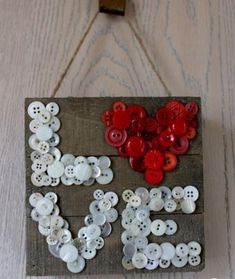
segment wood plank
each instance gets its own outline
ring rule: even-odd
[[[37,230],[37,225],[32,220],[27,218],[27,232],[28,236],[27,249],[27,262],[26,271],[28,275],[35,276],[51,276],[60,274],[61,275],[71,275],[67,270],[65,264],[59,259],[55,258],[49,253],[45,239]],[[129,274],[131,273],[135,275],[142,273],[147,274],[152,274],[152,272],[145,270],[128,272],[122,268],[121,262],[122,256],[122,248],[123,246],[120,239],[120,236],[123,230],[120,223],[120,219],[113,224],[113,230],[111,235],[105,241],[105,245],[104,249],[100,250],[94,260],[89,260],[86,268],[83,273],[85,275],[97,274],[101,275],[114,274]],[[175,245],[181,242],[188,242],[192,240],[199,241],[204,248],[203,215],[188,216],[187,220],[184,216],[172,216],[172,218],[179,225],[179,229],[177,233],[171,237],[167,236],[157,238],[153,236],[149,240],[159,243],[170,241]],[[78,230],[83,224],[83,218],[79,217],[69,217],[67,219],[71,225],[71,230],[74,236],[76,235]],[[189,268],[193,271],[198,271],[204,268],[204,261],[205,253],[203,249],[201,256],[202,258],[202,264],[196,267]],[[174,272],[179,270],[173,266],[172,266],[166,270],[162,269],[157,269],[156,272]],[[188,271],[188,265],[183,268],[179,271]],[[167,217],[160,216],[164,221]],[[154,218],[158,218],[159,216],[155,216]]]

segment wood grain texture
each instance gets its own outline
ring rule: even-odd
[[[128,0],[127,5],[126,16],[137,30],[146,46],[155,66],[175,96],[202,96],[204,156],[205,198],[206,266],[204,272],[183,274],[179,273],[159,275],[158,278],[179,279],[235,278],[235,221],[233,217],[235,210],[235,176],[234,172],[235,162],[234,147],[235,131],[234,126],[235,116],[234,86],[235,82],[235,56],[234,49],[235,35],[234,0]],[[23,97],[50,96],[88,25],[98,8],[97,0],[69,0],[63,1],[37,0],[0,0],[0,92],[2,108],[1,113],[0,177],[0,207],[2,211],[0,226],[1,249],[0,254],[0,267],[3,278],[25,278],[24,217],[24,167],[21,163],[23,159]],[[58,96],[116,96],[120,95],[137,96],[165,96],[165,93],[142,49],[127,25],[123,23],[120,27],[121,32],[116,31],[119,27],[120,20],[114,17],[100,16],[93,25],[92,36],[86,38],[84,47],[73,64],[73,73],[68,75]],[[152,275],[140,276],[122,275],[111,278],[142,278],[152,279]],[[110,34],[104,34],[109,28]],[[91,278],[101,278],[98,275]],[[70,276],[62,276],[63,279]]]

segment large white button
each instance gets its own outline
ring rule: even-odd
[[[39,140],[43,141],[47,141],[48,140],[52,137],[53,133],[52,129],[47,126],[43,125],[44,126],[41,126],[37,129],[36,134]]]
[[[129,202],[130,198],[134,195],[134,192],[132,190],[126,189],[128,190],[124,190],[122,194],[122,198],[125,202]]]
[[[136,246],[132,243],[128,243],[124,245],[123,249],[123,253],[125,257],[130,259],[134,256],[137,251],[137,250]]]
[[[57,117],[53,116],[49,122],[47,124],[49,128],[50,128],[55,132],[56,132],[60,129],[60,125],[61,125],[60,121]]]
[[[165,222],[159,219],[154,220],[151,224],[151,227],[150,228],[152,233],[157,236],[161,236],[165,233],[167,228]]]
[[[183,198],[184,196],[184,189],[182,187],[178,186],[177,186],[173,188],[172,191],[172,195],[174,199],[179,200]]]
[[[195,202],[199,197],[199,192],[195,186],[192,186],[190,185],[184,188],[184,190],[185,196],[184,194],[184,199],[190,199],[194,201]]]
[[[189,253],[190,256],[198,256],[201,252],[201,246],[198,242],[194,241],[192,241],[188,243]]]
[[[29,128],[31,132],[36,133],[38,128],[43,125],[42,124],[38,119],[35,119],[31,120],[31,121],[29,125]]]
[[[147,189],[143,187],[138,187],[135,192],[135,195],[139,196],[143,202],[147,202],[149,199],[149,193]]]
[[[104,216],[105,214],[106,220],[107,222],[111,223],[115,222],[118,218],[118,213],[116,209],[114,208],[110,208],[108,211],[104,211]]]
[[[101,213],[100,213],[93,215],[93,224],[98,225],[98,226],[102,225],[106,222],[106,218],[105,214]]]
[[[148,245],[144,251],[144,252],[147,257],[148,258],[152,260],[156,260],[160,258],[162,254],[162,249],[159,244],[154,243],[150,243],[152,244],[148,244]]]
[[[30,117],[35,119],[45,108],[45,107],[43,103],[38,101],[36,101],[32,102],[28,107],[28,110],[27,110]]]
[[[85,181],[89,179],[91,177],[92,173],[92,169],[90,165],[86,164],[79,164],[75,166],[74,171],[76,177],[80,180]]]
[[[118,202],[119,199],[118,198],[117,194],[114,192],[113,192],[109,191],[111,192],[106,192],[104,196],[104,199],[108,199],[111,203],[112,207],[116,206]]]
[[[161,258],[167,260],[171,260],[175,255],[175,248],[171,243],[167,242],[163,243],[160,245],[162,249],[162,254]]]
[[[60,250],[60,258],[65,262],[74,262],[78,257],[78,251],[75,246],[74,246],[71,244],[65,244]]]
[[[133,242],[135,238],[134,234],[130,231],[125,230],[122,234],[121,236],[121,240],[123,244],[131,243]]]
[[[68,262],[67,265],[68,270],[73,273],[80,273],[85,267],[85,261],[83,257],[79,255],[78,256],[76,260],[72,262]]]
[[[98,162],[98,166],[102,169],[106,169],[110,167],[111,165],[111,161],[109,157],[105,156],[101,156],[100,158],[99,156]]]
[[[61,158],[61,162],[65,165],[63,166],[74,165],[75,157],[74,155],[70,154],[64,154]]]
[[[74,167],[73,165],[69,165],[65,167],[64,173],[67,177],[72,178],[75,176],[75,172]]]
[[[59,112],[59,108],[58,104],[55,103],[55,102],[51,102],[46,105],[46,109],[54,116],[56,116]]]
[[[137,248],[138,249],[145,249],[147,247],[148,243],[148,238],[144,236],[140,235],[136,237],[134,241],[135,245]]]
[[[172,235],[176,233],[177,231],[177,225],[175,221],[171,220],[166,220],[165,222],[166,226],[166,230],[165,234],[168,235]]]
[[[101,230],[99,226],[94,224],[90,225],[87,228],[87,235],[88,239],[95,239],[100,236],[101,232]]]
[[[43,198],[39,200],[36,205],[36,211],[41,215],[49,215],[52,211],[54,206],[52,201],[47,198]]]
[[[188,262],[188,258],[187,256],[183,257],[181,257],[177,255],[175,255],[173,259],[171,261],[174,266],[178,268],[181,268],[185,266]]]
[[[51,165],[52,164],[54,160],[53,156],[49,153],[45,153],[47,154],[43,154],[41,157],[41,160],[44,164],[49,165]]]
[[[53,164],[49,165],[47,171],[49,176],[51,176],[53,178],[57,178],[62,176],[64,172],[64,167],[63,163],[60,163],[62,162],[56,160],[56,161],[53,162]]]
[[[146,266],[148,261],[146,256],[142,253],[137,253],[133,256],[132,260],[132,264],[138,269],[141,269],[145,267]]]
[[[165,201],[164,208],[167,212],[171,213],[175,211],[177,206],[176,202],[172,199],[169,199]]]
[[[37,202],[44,197],[43,196],[41,193],[34,193],[32,194],[31,194],[29,198],[29,202],[32,207],[36,207]]]
[[[188,261],[191,266],[197,266],[201,263],[201,259],[199,255],[197,256],[189,256]]]
[[[40,160],[35,160],[32,165],[31,168],[36,174],[41,174],[46,171],[47,168],[46,164],[45,164]]]
[[[164,202],[161,198],[155,197],[153,198],[152,198],[149,204],[149,206],[150,210],[154,211],[158,211],[157,212],[162,210],[164,206]]]
[[[180,257],[184,257],[188,255],[189,253],[189,249],[188,245],[187,245],[184,243],[179,243],[176,247],[176,254]]]
[[[42,123],[44,124],[48,123],[51,119],[51,115],[50,112],[45,109],[43,110],[37,115],[37,119]]]
[[[196,205],[194,201],[190,199],[185,199],[187,200],[183,200],[181,203],[181,209],[184,213],[189,214],[190,214],[194,212],[196,208]]]
[[[162,199],[165,200],[170,199],[172,195],[171,191],[168,187],[164,186],[162,186],[157,189],[161,190],[162,194]]]
[[[88,163],[87,159],[83,156],[79,156],[75,158],[74,163],[75,167],[77,165],[84,164],[88,164]]]
[[[130,205],[136,208],[140,206],[141,204],[141,198],[138,196],[137,195],[133,195],[130,199],[129,201]]]
[[[51,192],[49,192],[44,196],[49,199],[55,204],[57,202],[58,198],[56,194],[57,193]]]
[[[99,184],[104,185],[109,184],[113,179],[113,171],[109,168],[107,169],[105,169],[101,170],[101,175],[97,178],[96,179],[96,180]]]

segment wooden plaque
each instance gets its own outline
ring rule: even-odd
[[[122,100],[128,104],[137,103],[144,106],[149,113],[153,113],[167,102],[173,99],[186,103],[190,101],[196,101],[201,109],[201,98],[193,97],[145,97],[132,98],[120,97],[118,98],[42,98],[38,99],[32,98],[25,99],[25,148],[26,170],[26,233],[27,261],[26,272],[28,276],[71,275],[63,261],[55,258],[49,253],[45,238],[38,232],[37,225],[30,217],[31,207],[28,201],[30,194],[38,191],[44,193],[51,191],[57,192],[59,199],[59,206],[61,210],[61,216],[68,220],[74,237],[77,235],[78,230],[83,224],[84,216],[88,214],[88,207],[93,198],[93,191],[101,187],[104,191],[113,190],[120,196],[124,189],[134,189],[140,186],[149,187],[141,174],[134,172],[128,165],[127,159],[119,158],[115,149],[108,145],[104,139],[105,128],[101,121],[102,111],[109,109],[115,100]],[[58,133],[61,140],[59,147],[63,154],[68,153],[75,155],[95,156],[104,155],[110,156],[115,177],[111,184],[104,186],[98,184],[88,187],[74,185],[69,187],[61,185],[54,187],[46,187],[38,188],[32,185],[30,177],[32,173],[30,155],[32,151],[28,145],[28,139],[31,134],[29,128],[30,118],[27,113],[27,106],[36,99],[46,104],[53,100],[60,106],[60,112],[58,116],[62,124]],[[179,155],[179,163],[176,170],[166,174],[165,178],[161,185],[166,185],[171,188],[177,185],[185,186],[190,184],[198,187],[200,194],[199,200],[196,202],[197,208],[194,214],[186,215],[178,212],[170,214],[165,212],[153,213],[151,219],[153,220],[157,218],[175,220],[178,225],[178,230],[175,235],[158,237],[151,235],[149,240],[159,243],[169,241],[175,244],[182,242],[186,243],[192,240],[198,241],[202,245],[201,264],[195,267],[187,265],[183,268],[176,268],[172,265],[166,269],[158,268],[154,271],[142,270],[127,271],[122,267],[121,260],[123,256],[122,251],[123,245],[120,239],[123,230],[120,223],[120,218],[113,225],[113,232],[105,241],[105,246],[93,260],[88,260],[85,270],[80,274],[109,274],[171,272],[191,272],[203,270],[205,263],[204,226],[204,208],[203,173],[201,116],[200,110],[198,116],[198,136],[191,141],[189,152],[185,155]],[[117,210],[121,213],[125,205],[120,199]]]

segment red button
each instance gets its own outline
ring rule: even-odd
[[[157,129],[157,124],[156,119],[152,118],[153,117],[148,117],[147,119],[146,117],[145,126],[145,130],[150,133],[155,132]]]
[[[127,134],[126,130],[120,130],[113,127],[111,127],[107,129],[105,133],[105,138],[108,143],[113,146],[118,147],[124,144],[127,138]]]
[[[123,145],[119,147],[118,146],[117,151],[119,156],[123,158],[126,158],[130,156],[126,153],[125,146]]]
[[[127,109],[128,112],[132,118],[137,117],[142,118],[146,118],[147,114],[145,110],[142,106],[136,104],[132,104],[128,106]]]
[[[126,104],[122,102],[115,102],[113,105],[113,111],[115,112],[120,110],[125,111],[126,109]]]
[[[183,116],[185,109],[184,105],[181,103],[177,101],[170,101],[172,102],[168,102],[165,106],[167,108],[172,112],[174,119],[176,118],[180,118],[183,117]]]
[[[164,154],[159,151],[155,150],[151,150],[147,152],[144,158],[144,162],[146,167],[150,169],[159,169],[163,167],[164,161]]]
[[[199,108],[197,104],[198,103],[192,102],[190,102],[185,105],[185,110],[194,114],[195,116],[198,112]]]
[[[140,172],[144,172],[146,168],[144,162],[143,157],[137,158],[130,157],[129,159],[129,163],[131,167],[134,171]]]
[[[164,155],[165,155],[164,162],[163,170],[166,171],[172,171],[177,165],[177,159],[176,155],[175,155],[172,153],[167,151]]]
[[[145,122],[144,118],[136,117],[137,116],[133,117],[132,117],[130,125],[130,131],[133,133],[142,132],[144,130],[145,126]]]
[[[170,110],[166,108],[163,108],[159,110],[156,113],[156,117],[157,121],[160,126],[165,126],[163,127],[170,125],[173,119],[173,115],[171,111]]]
[[[157,170],[147,169],[145,172],[145,179],[149,184],[154,185],[161,183],[162,179],[163,181],[164,175],[164,174],[162,170]]]
[[[185,135],[184,137],[182,137],[176,140],[176,142],[171,148],[170,146],[170,151],[175,154],[177,155],[184,154],[186,153],[189,147],[189,141]]]
[[[186,132],[186,137],[189,139],[193,139],[196,135],[196,129],[192,127],[189,127],[187,133]]]
[[[187,121],[186,121],[183,119],[176,119],[172,124],[171,126],[172,130],[175,135],[180,137],[181,136],[185,135],[187,133],[188,127]]]
[[[125,147],[127,154],[129,154],[130,157],[136,158],[144,156],[146,152],[146,144],[145,140],[142,137],[134,136],[128,139],[125,145]]]
[[[113,126],[118,129],[127,129],[130,125],[131,120],[130,116],[127,111],[119,110],[115,112],[114,111],[113,120]]]
[[[171,131],[165,130],[167,131],[163,131],[160,135],[159,138],[159,142],[162,146],[167,147],[169,147],[173,145],[175,141],[175,136]]]
[[[111,111],[104,111],[102,114],[102,121],[104,125],[108,126],[108,127],[112,125],[113,122],[112,119],[114,113]]]

